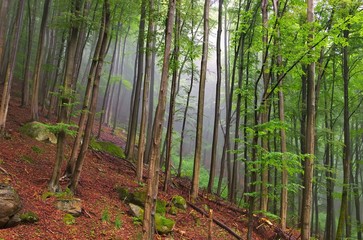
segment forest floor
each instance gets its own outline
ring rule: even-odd
[[[14,187],[21,197],[23,205],[22,212],[27,211],[35,212],[39,217],[39,221],[31,224],[21,224],[12,228],[0,229],[0,239],[133,239],[142,239],[142,227],[133,221],[128,205],[120,200],[114,186],[121,186],[132,189],[141,187],[135,180],[135,173],[131,164],[125,160],[116,158],[99,152],[89,151],[86,158],[76,196],[82,200],[83,214],[75,220],[74,224],[67,225],[63,220],[65,214],[56,208],[54,197],[45,199],[41,196],[47,192],[47,185],[53,169],[55,157],[55,145],[38,141],[20,133],[21,126],[30,120],[30,108],[19,108],[20,100],[15,97],[10,104],[7,125],[8,137],[0,140],[0,183],[7,183]],[[227,226],[242,239],[246,239],[247,229],[247,212],[212,195],[208,195],[202,190],[198,199],[192,204],[200,209],[213,209],[213,218]],[[167,214],[167,217],[174,219],[176,223],[173,233],[167,236],[156,235],[154,239],[207,239],[209,230],[209,218],[189,206],[185,212],[180,212],[175,216]],[[186,178],[173,179],[173,183],[167,192],[159,191],[159,198],[170,201],[173,195],[182,195],[188,200],[190,182]],[[264,218],[256,217],[254,221],[254,228],[253,239],[275,239],[277,228],[271,227],[265,222]],[[125,144],[124,136],[113,136],[109,128],[104,127],[101,139],[107,141],[112,141],[123,148]],[[213,223],[212,232],[213,239],[236,239],[229,232]],[[72,139],[69,138],[65,154],[67,158],[70,153]],[[48,119],[41,117],[41,122],[54,122],[56,119]],[[295,230],[292,239],[297,239]],[[66,183],[61,183],[65,189]]]

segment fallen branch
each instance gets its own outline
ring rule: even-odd
[[[237,239],[242,240],[242,238],[230,228],[220,221],[216,219],[213,219],[213,222],[217,224],[219,226],[225,230]],[[195,205],[189,202],[187,202],[189,206],[190,206],[195,210],[203,215],[207,217],[209,217],[209,213],[206,213],[206,212]]]
[[[4,168],[0,167],[0,170],[6,174],[6,175],[10,175]]]

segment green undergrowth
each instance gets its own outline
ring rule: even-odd
[[[90,146],[93,150],[107,153],[115,157],[122,158],[122,159],[126,157],[125,156],[124,152],[121,147],[118,146],[111,142],[99,141],[95,139],[91,139],[90,144]]]

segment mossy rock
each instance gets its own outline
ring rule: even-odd
[[[39,221],[39,218],[37,214],[33,212],[26,212],[20,215],[20,217],[21,221],[27,223],[34,223]]]
[[[144,207],[147,193],[143,191],[136,191],[132,193],[131,194],[130,192],[131,196],[130,202],[137,205]]]
[[[177,215],[178,213],[178,208],[173,205],[171,205],[168,212],[169,212],[169,214],[173,215]]]
[[[124,151],[123,151],[121,147],[118,146],[111,142],[103,141],[99,141],[95,139],[91,139],[90,144],[90,146],[93,150],[98,151],[104,152],[109,154],[115,157],[124,159],[125,157]]]
[[[54,133],[52,133],[49,129],[46,124],[34,121],[32,122],[30,122],[21,127],[20,131],[24,134],[25,134],[39,141],[45,141],[49,140],[52,144],[56,144],[57,142],[57,138]]]
[[[175,224],[175,221],[171,219],[169,219],[157,213],[155,215],[155,227],[158,234],[168,234],[172,232]]]
[[[180,209],[185,210],[187,209],[187,204],[186,200],[182,196],[176,195],[174,197],[173,195],[172,201],[171,201],[174,206]]]

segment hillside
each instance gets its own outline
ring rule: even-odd
[[[53,168],[55,153],[55,145],[38,141],[20,133],[20,129],[23,124],[30,120],[29,109],[18,107],[21,103],[15,98],[10,105],[7,127],[9,134],[6,138],[0,140],[0,183],[9,184],[15,188],[21,197],[23,205],[23,211],[33,211],[39,216],[40,221],[30,224],[21,224],[15,227],[0,230],[0,239],[123,239],[141,239],[142,233],[142,226],[134,220],[130,214],[128,205],[120,200],[114,186],[122,186],[131,190],[144,187],[139,185],[135,182],[135,173],[131,164],[125,160],[116,158],[100,152],[89,151],[81,177],[80,183],[76,197],[82,200],[82,215],[74,220],[74,224],[66,224],[64,220],[65,213],[56,209],[54,197],[45,198],[44,196],[47,192],[47,184]],[[234,232],[245,240],[247,219],[246,212],[218,199],[214,196],[208,196],[202,192],[199,199],[192,205],[201,209],[211,208],[214,212],[214,218],[230,228]],[[190,206],[186,210],[174,216],[167,214],[167,216],[175,220],[176,224],[173,233],[168,236],[162,236],[156,235],[155,239],[207,239],[209,223],[209,219],[201,214]],[[186,179],[174,179],[173,185],[167,193],[159,191],[159,197],[169,202],[174,195],[181,195],[188,199],[189,183]],[[276,234],[269,226],[256,217],[254,239],[273,239]],[[217,225],[213,224],[213,239],[236,239],[231,234]],[[114,142],[120,146],[125,145],[120,136],[116,137],[111,134],[109,129],[105,128],[101,139]],[[71,139],[68,139],[67,156],[69,156]],[[41,118],[42,122],[51,122],[55,120]],[[67,182],[62,182],[64,188]]]

